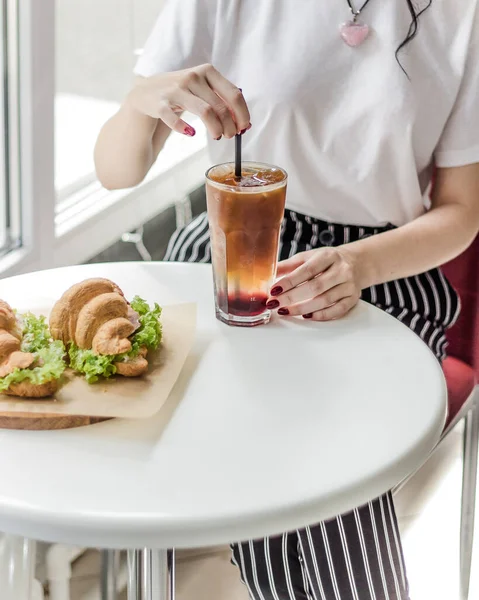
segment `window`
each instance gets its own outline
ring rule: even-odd
[[[0,0],[0,5],[8,10],[4,28],[8,33],[10,74],[16,82],[8,91],[8,147],[0,162],[5,168],[0,175],[0,248],[5,254],[7,240],[9,253],[4,257],[0,251],[0,276],[38,269],[84,262],[105,249],[125,232],[134,229],[186,195],[202,183],[207,164],[205,130],[190,140],[174,133],[144,183],[134,189],[109,192],[103,189],[95,177],[93,159],[93,148],[100,127],[117,109],[132,82],[132,67],[162,4],[161,0],[81,0]],[[1,120],[6,111],[0,110],[0,134],[3,126]],[[17,137],[11,124],[18,123]],[[22,245],[19,249],[20,228]]]
[[[4,2],[0,5],[0,24],[2,31],[2,44],[0,50],[0,63],[4,76],[0,83],[0,247],[0,257],[18,246],[20,242],[19,186],[18,175],[19,158],[18,149],[18,70],[17,66],[18,54],[18,38],[16,30],[9,27],[10,23],[15,22],[16,16],[15,6],[9,8],[8,3]]]
[[[95,181],[92,151],[98,132],[105,121],[116,112],[131,83],[131,73],[138,53],[161,9],[164,0],[100,0],[81,0],[55,0],[55,11],[55,183],[57,199],[60,203],[80,189]]]
[[[6,195],[4,174],[2,169],[0,176],[0,256],[9,250],[10,242],[9,243],[8,218],[8,212],[7,199]],[[3,127],[0,127],[0,136],[5,139],[4,131]],[[4,160],[1,161],[4,165]]]
[[[55,184],[58,203],[95,180],[92,151],[98,132],[105,121],[116,112],[130,85],[133,62],[132,16],[133,0],[84,0],[80,2],[73,0],[56,0],[55,29]]]
[[[113,242],[125,231],[137,227],[199,184],[203,180],[205,153],[205,138],[201,136],[192,143],[176,135],[169,139],[166,151],[160,158],[145,184],[135,191],[109,193],[102,189],[95,177],[92,152],[97,135],[104,122],[117,111],[131,84],[133,66],[143,43],[161,8],[162,2],[158,0],[101,0],[85,0],[81,2],[56,0],[56,35],[55,144],[56,231],[58,238],[68,240],[64,256],[71,263],[89,258]],[[91,246],[86,254],[82,244],[85,230],[96,234],[89,237]]]

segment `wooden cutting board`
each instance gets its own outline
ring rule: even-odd
[[[81,416],[35,413],[29,412],[19,412],[15,413],[7,412],[0,412],[0,429],[31,430],[57,430],[80,427],[90,425],[108,420],[108,418]]]

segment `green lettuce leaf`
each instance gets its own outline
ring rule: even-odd
[[[44,316],[37,317],[31,313],[28,313],[21,315],[20,319],[23,323],[21,349],[24,352],[34,353],[43,348],[48,348],[52,340],[48,325]]]
[[[81,350],[75,343],[70,344],[68,352],[70,359],[70,365],[74,370],[83,374],[88,383],[96,383],[100,377],[108,378],[115,374],[117,370],[114,363],[127,360],[137,356],[142,346],[146,346],[150,350],[155,350],[159,347],[162,337],[162,329],[160,321],[161,309],[157,303],[151,309],[146,301],[136,296],[131,303],[131,308],[138,313],[140,326],[130,338],[133,347],[129,352],[117,355],[99,355],[91,350]]]
[[[16,369],[4,378],[0,378],[0,392],[7,390],[11,384],[19,383],[23,381],[27,380],[34,384],[42,384],[54,380],[58,380],[62,375],[66,367],[64,360],[65,349],[62,341],[52,341],[47,347],[43,347],[33,352],[39,365],[29,369]]]
[[[71,343],[68,352],[70,360],[70,365],[72,369],[85,375],[85,378],[88,383],[95,383],[101,377],[107,378],[116,373],[116,368],[114,364],[117,360],[117,356],[113,355],[106,356],[97,354],[91,350],[80,349],[75,343]]]
[[[11,373],[0,380],[0,392],[7,390],[11,384],[18,383],[27,380],[34,384],[43,384],[61,377],[66,367],[64,360],[65,348],[62,342],[52,340],[48,325],[44,316],[37,317],[31,313],[27,313],[20,316],[19,320],[22,324],[22,332],[21,351],[31,353],[35,356],[35,367],[27,369],[16,369]]]
[[[150,350],[156,350],[160,345],[162,338],[162,328],[160,320],[162,309],[156,302],[151,309],[146,301],[135,295],[131,303],[131,308],[137,312],[139,316],[140,327],[136,331],[131,338],[132,344],[132,351],[129,353],[136,357],[141,346],[145,346]]]

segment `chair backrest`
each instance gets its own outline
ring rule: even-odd
[[[461,314],[457,322],[448,332],[448,339],[449,343],[448,354],[457,358],[472,366],[479,378],[479,235],[473,243],[461,256],[446,264],[443,268],[445,274],[460,295],[462,307]]]

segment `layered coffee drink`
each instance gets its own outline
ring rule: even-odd
[[[259,163],[243,162],[241,177],[236,177],[234,163],[226,163],[212,167],[206,174],[207,207],[211,239],[211,247],[215,292],[216,314],[220,320],[230,325],[253,326],[269,322],[270,312],[265,307],[276,272],[280,231],[285,208],[287,173],[281,168]]]

